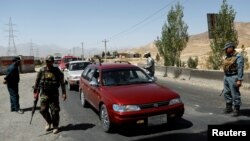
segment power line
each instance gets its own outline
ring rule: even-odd
[[[152,14],[145,18],[141,21],[122,31],[116,34],[115,34],[109,38],[111,40],[119,37],[120,36],[121,36],[127,32],[128,32],[133,29],[137,27],[151,18],[163,10],[171,4],[175,2],[177,0],[174,0],[172,1],[163,7],[158,10]]]
[[[150,23],[155,20],[166,15],[164,14],[166,13],[162,14],[159,16],[154,18],[149,21],[146,22],[146,21],[143,23],[142,24],[139,28],[138,26],[129,32],[127,32],[127,34],[131,33],[142,27],[148,25],[146,24]],[[183,4],[187,2],[189,0],[182,0],[184,1]]]

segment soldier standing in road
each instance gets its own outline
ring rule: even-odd
[[[6,76],[4,78],[4,84],[7,84],[7,86],[10,96],[11,108],[11,112],[15,112],[14,111],[20,114],[22,114],[24,113],[22,109],[20,109],[19,98],[19,89],[18,84],[20,80],[19,72],[18,67],[20,64],[20,57],[13,57],[15,58],[11,61],[14,62],[10,65],[8,67]]]
[[[62,93],[62,97],[64,101],[66,100],[67,96],[66,97],[66,92],[63,73],[60,71],[58,67],[53,67],[54,57],[50,55],[46,57],[46,66],[40,69],[40,70],[37,75],[36,82],[35,80],[34,98],[38,98],[38,91],[40,94],[40,112],[46,121],[47,122],[45,128],[46,131],[53,130],[54,135],[55,134],[59,132],[58,128],[59,122],[59,113],[60,109],[59,102],[59,88],[61,85]],[[52,129],[52,124],[53,126],[53,128]],[[50,108],[50,113],[49,111]]]
[[[242,84],[243,79],[244,67],[244,59],[242,55],[235,50],[235,46],[233,42],[229,42],[225,44],[224,48],[226,55],[226,56],[223,63],[224,74],[224,90],[223,88],[224,97],[226,104],[226,108],[224,112],[225,113],[229,113],[233,112],[233,116],[239,116],[241,102],[241,98],[239,89]],[[232,107],[233,105],[234,109]]]
[[[147,61],[145,66],[144,67],[150,76],[153,77],[155,72],[155,65],[154,60],[151,56],[150,52],[148,52],[144,54],[144,57],[147,58]]]

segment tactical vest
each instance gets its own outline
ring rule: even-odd
[[[237,65],[236,61],[238,52],[236,52],[230,57],[226,57],[224,61],[223,62],[223,69],[225,73],[237,73]]]
[[[60,84],[60,72],[59,72],[55,70],[57,69],[53,68],[50,70],[46,69],[48,68],[43,68],[42,71],[41,75],[41,79],[40,84],[39,84],[43,91],[48,91],[57,90],[59,88]]]

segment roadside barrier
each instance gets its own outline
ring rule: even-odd
[[[209,84],[209,83],[219,85],[217,86],[222,87],[223,85],[224,72],[220,70],[202,70],[186,68],[169,66],[162,66],[156,65],[155,68],[156,73],[162,76],[183,80],[191,81],[199,83],[203,83],[204,85]],[[250,72],[244,72],[244,75],[243,88],[250,89]],[[139,67],[143,67],[145,65],[143,64],[138,64]]]
[[[20,73],[24,73],[33,72],[35,71],[35,65],[34,56],[19,56],[21,60],[19,68]],[[0,59],[0,75],[2,75],[6,74],[8,66],[12,63],[12,59],[16,56],[1,56]]]

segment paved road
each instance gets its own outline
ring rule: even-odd
[[[78,92],[76,91],[68,91],[68,98],[66,102],[61,102],[61,117],[60,128],[61,132],[55,135],[51,133],[46,133],[44,130],[44,124],[46,124],[37,110],[32,123],[33,124],[29,125],[30,116],[30,112],[32,104],[32,91],[31,86],[33,85],[36,73],[21,74],[20,91],[20,104],[26,111],[24,115],[9,112],[9,98],[5,84],[0,84],[1,93],[0,94],[0,123],[1,127],[0,134],[1,140],[12,141],[94,141],[104,140],[111,141],[129,141],[127,140],[136,141],[163,140],[171,141],[172,140],[178,141],[189,140],[207,140],[207,125],[212,124],[227,124],[238,123],[242,124],[246,123],[249,124],[250,110],[250,99],[249,92],[243,91],[242,94],[242,116],[235,118],[228,115],[221,114],[221,112],[224,107],[224,98],[219,96],[220,91],[218,88],[214,89],[202,86],[190,85],[183,81],[178,81],[158,76],[158,83],[159,83],[172,89],[180,94],[185,105],[185,113],[182,119],[173,123],[169,123],[168,126],[161,126],[146,128],[134,128],[130,129],[124,128],[120,129],[115,132],[110,134],[103,132],[99,120],[97,113],[93,109],[81,107]],[[2,77],[1,75],[0,80],[2,82]]]

